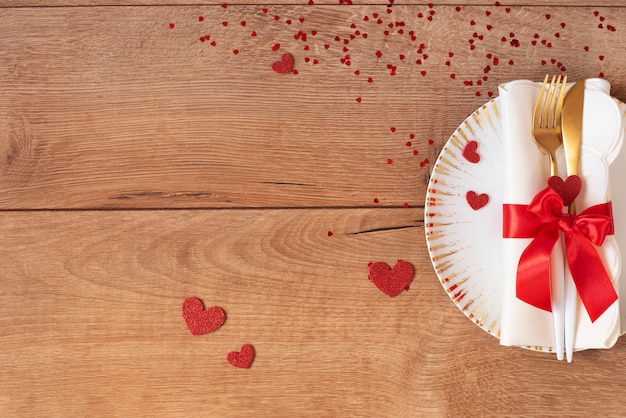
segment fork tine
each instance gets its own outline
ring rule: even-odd
[[[558,100],[555,111],[556,115],[555,125],[560,128],[561,123],[562,111],[565,95],[565,91],[567,84],[567,75],[565,75],[562,80],[562,84],[559,92],[558,93]]]
[[[549,128],[553,126],[554,122],[554,113],[556,101],[556,89],[558,84],[560,80],[560,75],[558,78],[558,79],[556,75],[552,77],[552,80],[548,88],[548,92],[544,104],[544,111],[542,119],[542,128]]]
[[[535,130],[541,127],[541,120],[543,112],[542,113],[543,103],[543,99],[545,94],[546,88],[548,81],[550,75],[546,74],[538,96],[534,111],[533,118],[533,126]]]

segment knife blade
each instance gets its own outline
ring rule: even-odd
[[[567,175],[577,175],[579,168],[582,128],[584,101],[585,80],[580,80],[567,92],[562,109],[562,130],[563,142],[566,158]]]
[[[566,159],[567,175],[578,175],[580,159],[584,103],[585,80],[580,80],[569,90],[565,98],[563,106],[561,123],[563,142]],[[568,362],[572,362],[575,338],[577,303],[577,291],[571,275],[567,261],[565,262],[564,305],[564,326],[566,358]],[[572,201],[568,209],[568,213],[573,216],[576,212],[575,201]]]

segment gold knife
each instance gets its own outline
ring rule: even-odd
[[[582,128],[584,100],[585,80],[580,80],[567,92],[562,109],[562,130],[563,142],[566,159],[567,175],[577,175],[579,168]],[[573,201],[569,208],[569,213],[574,214],[576,209]]]
[[[578,175],[581,150],[581,144],[584,102],[585,80],[580,80],[569,90],[565,98],[562,111],[562,130],[563,142],[566,159],[567,175]],[[575,336],[577,305],[577,292],[567,262],[565,262],[565,294],[564,301],[565,343],[566,357],[568,362],[572,362]],[[576,214],[575,200],[571,202],[567,212],[572,215]]]

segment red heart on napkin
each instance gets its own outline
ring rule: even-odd
[[[202,301],[196,297],[189,297],[183,302],[182,309],[182,314],[186,324],[192,335],[200,335],[209,333],[216,330],[222,326],[225,320],[225,314],[222,308],[215,306],[209,308],[205,310]]]
[[[282,55],[281,60],[273,63],[272,68],[274,72],[283,74],[290,73],[293,67],[293,58],[291,54],[287,53]]]
[[[227,358],[228,363],[235,367],[240,368],[249,368],[255,356],[255,352],[253,346],[249,344],[244,344],[241,348],[239,352],[235,351],[228,353]]]
[[[476,152],[478,145],[477,141],[473,140],[467,143],[462,152],[463,157],[467,160],[472,163],[478,163],[480,160],[480,155]]]
[[[391,269],[385,262],[375,262],[369,264],[369,273],[368,278],[384,293],[391,297],[395,296],[408,287],[414,275],[414,267],[410,264],[399,259],[395,266]]]
[[[479,195],[474,191],[468,191],[466,194],[466,199],[468,203],[472,208],[472,209],[477,210],[485,206],[489,201],[489,197],[487,194],[483,193]]]
[[[568,178],[564,181],[560,176],[553,176],[549,178],[548,182],[548,186],[558,193],[561,197],[565,206],[569,206],[574,200],[578,195],[582,187],[582,180],[576,175],[566,177]]]

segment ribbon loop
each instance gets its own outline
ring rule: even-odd
[[[563,214],[563,201],[560,195],[549,186],[536,195],[529,205],[503,204],[503,238],[533,238],[522,254],[518,264],[516,284],[516,294],[518,298],[540,309],[551,312],[550,277],[550,258],[552,250],[562,230],[565,242],[567,261],[578,292],[592,322],[602,315],[618,298],[610,278],[598,253],[595,246],[601,246],[607,236],[614,233],[611,202],[595,205],[576,215]]]

